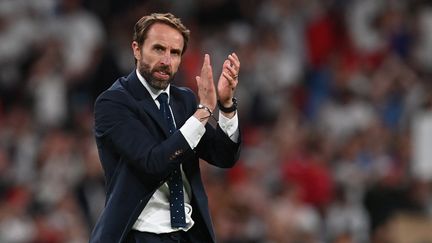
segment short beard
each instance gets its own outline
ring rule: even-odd
[[[162,66],[152,69],[151,69],[150,65],[142,61],[143,62],[138,62],[138,69],[139,73],[143,76],[147,83],[153,88],[159,90],[165,90],[172,81],[174,78],[174,74],[171,73],[168,66]],[[155,72],[162,70],[165,71],[169,73],[170,77],[168,80],[163,80],[157,79],[151,74]]]

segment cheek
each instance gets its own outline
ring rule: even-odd
[[[144,64],[148,67],[154,68],[157,63],[157,60],[151,56],[147,55],[141,55],[142,58],[140,62]]]
[[[138,65],[139,65],[139,69],[142,71],[149,72],[151,72],[151,65],[147,63],[144,59],[140,59],[142,60],[139,60]]]
[[[181,59],[177,60],[176,60],[171,63],[173,64],[172,67],[174,72],[178,72],[177,71],[181,63]]]

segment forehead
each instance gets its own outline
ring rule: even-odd
[[[150,28],[147,34],[147,38],[145,42],[149,42],[147,43],[151,45],[158,44],[167,45],[173,48],[183,49],[184,40],[182,34],[176,29],[166,24],[160,23],[154,23]]]

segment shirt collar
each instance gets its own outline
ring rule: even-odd
[[[167,93],[168,97],[168,101],[170,97],[170,84],[168,84],[168,87],[164,90],[159,90],[154,88],[150,86],[143,76],[139,73],[138,69],[136,69],[136,73],[138,78],[145,88],[147,89],[154,101],[156,101],[157,97],[162,93]]]

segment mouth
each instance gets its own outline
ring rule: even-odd
[[[169,72],[162,70],[158,70],[154,72],[153,73],[154,77],[160,80],[167,80],[171,77],[170,72]]]

